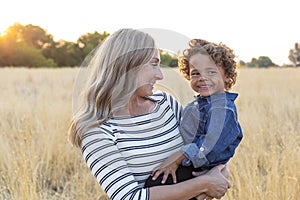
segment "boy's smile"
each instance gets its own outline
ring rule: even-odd
[[[190,66],[190,84],[193,90],[198,93],[202,96],[209,96],[213,94],[218,93],[224,92],[224,81],[226,80],[223,68],[216,66],[216,64],[212,61],[208,55],[204,55],[199,53],[192,56],[191,56],[189,64]]]

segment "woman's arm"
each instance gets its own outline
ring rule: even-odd
[[[206,195],[216,198],[220,198],[225,195],[226,192],[230,185],[229,181],[222,175],[221,171],[224,169],[225,165],[219,165],[208,171],[205,175],[199,176],[189,180],[175,184],[171,185],[157,186],[150,188],[150,200],[164,200],[169,199],[167,200],[189,199],[199,195],[202,193],[208,194]]]
[[[82,143],[82,150],[83,156],[89,168],[99,183],[110,199],[115,200],[123,199],[142,200],[147,200],[149,197],[149,190],[140,187],[138,183],[135,179],[132,172],[128,167],[127,163],[116,145],[115,139],[111,133],[109,132],[98,128],[97,130],[91,131],[83,136]]]
[[[179,199],[188,199],[198,195],[201,193],[205,193],[210,196],[218,198],[222,197],[226,192],[230,185],[228,180],[221,174],[222,167],[215,167],[206,174],[174,185],[155,186],[150,188],[141,188],[134,178],[132,173],[128,168],[126,162],[115,145],[113,139],[107,134],[98,130],[98,131],[88,133],[84,137],[82,143],[83,144],[82,148],[84,159],[92,172],[110,199],[122,199],[145,200],[149,199],[152,200],[158,200],[162,199],[166,200]]]

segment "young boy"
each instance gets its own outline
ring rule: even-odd
[[[184,141],[184,145],[180,151],[171,156],[160,166],[154,169],[145,186],[152,186],[162,184],[170,184],[183,181],[192,178],[192,171],[204,171],[220,164],[226,164],[233,155],[243,136],[241,128],[238,120],[236,107],[234,101],[238,95],[227,91],[235,84],[237,74],[233,51],[222,43],[218,44],[199,39],[192,39],[189,44],[189,48],[185,50],[179,60],[179,68],[184,77],[189,81],[192,89],[198,94],[195,99],[184,108],[182,115],[182,120],[180,123],[180,131]]]

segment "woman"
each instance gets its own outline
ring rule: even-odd
[[[222,175],[221,171],[224,166],[215,167],[206,174],[177,184],[143,188],[145,181],[150,174],[153,168],[159,165],[174,152],[178,151],[183,143],[178,128],[182,107],[172,96],[163,92],[152,93],[155,82],[164,78],[160,68],[160,59],[159,52],[155,45],[153,38],[141,31],[129,29],[121,29],[110,36],[103,42],[97,50],[91,62],[91,72],[86,84],[80,106],[73,118],[69,131],[69,139],[72,144],[82,149],[84,159],[101,186],[111,199],[135,199],[139,200],[148,199],[152,200],[161,199],[188,199],[205,193],[209,196],[218,198],[222,197],[230,186],[229,181]]]

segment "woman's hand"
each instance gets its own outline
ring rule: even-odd
[[[225,178],[229,179],[230,175],[230,170],[228,165],[226,162],[225,166],[221,171],[221,172]]]
[[[220,165],[213,168],[203,175],[203,176],[207,176],[208,180],[207,185],[207,191],[205,192],[208,197],[215,198],[219,199],[224,196],[227,191],[231,186],[231,185],[228,179],[222,174],[222,170],[224,169],[224,173],[230,171],[224,167],[227,167],[224,165]],[[195,172],[193,172],[194,177],[195,176],[199,176],[199,173]]]
[[[212,200],[213,198],[208,196],[204,193],[201,194],[195,197],[197,200]]]

